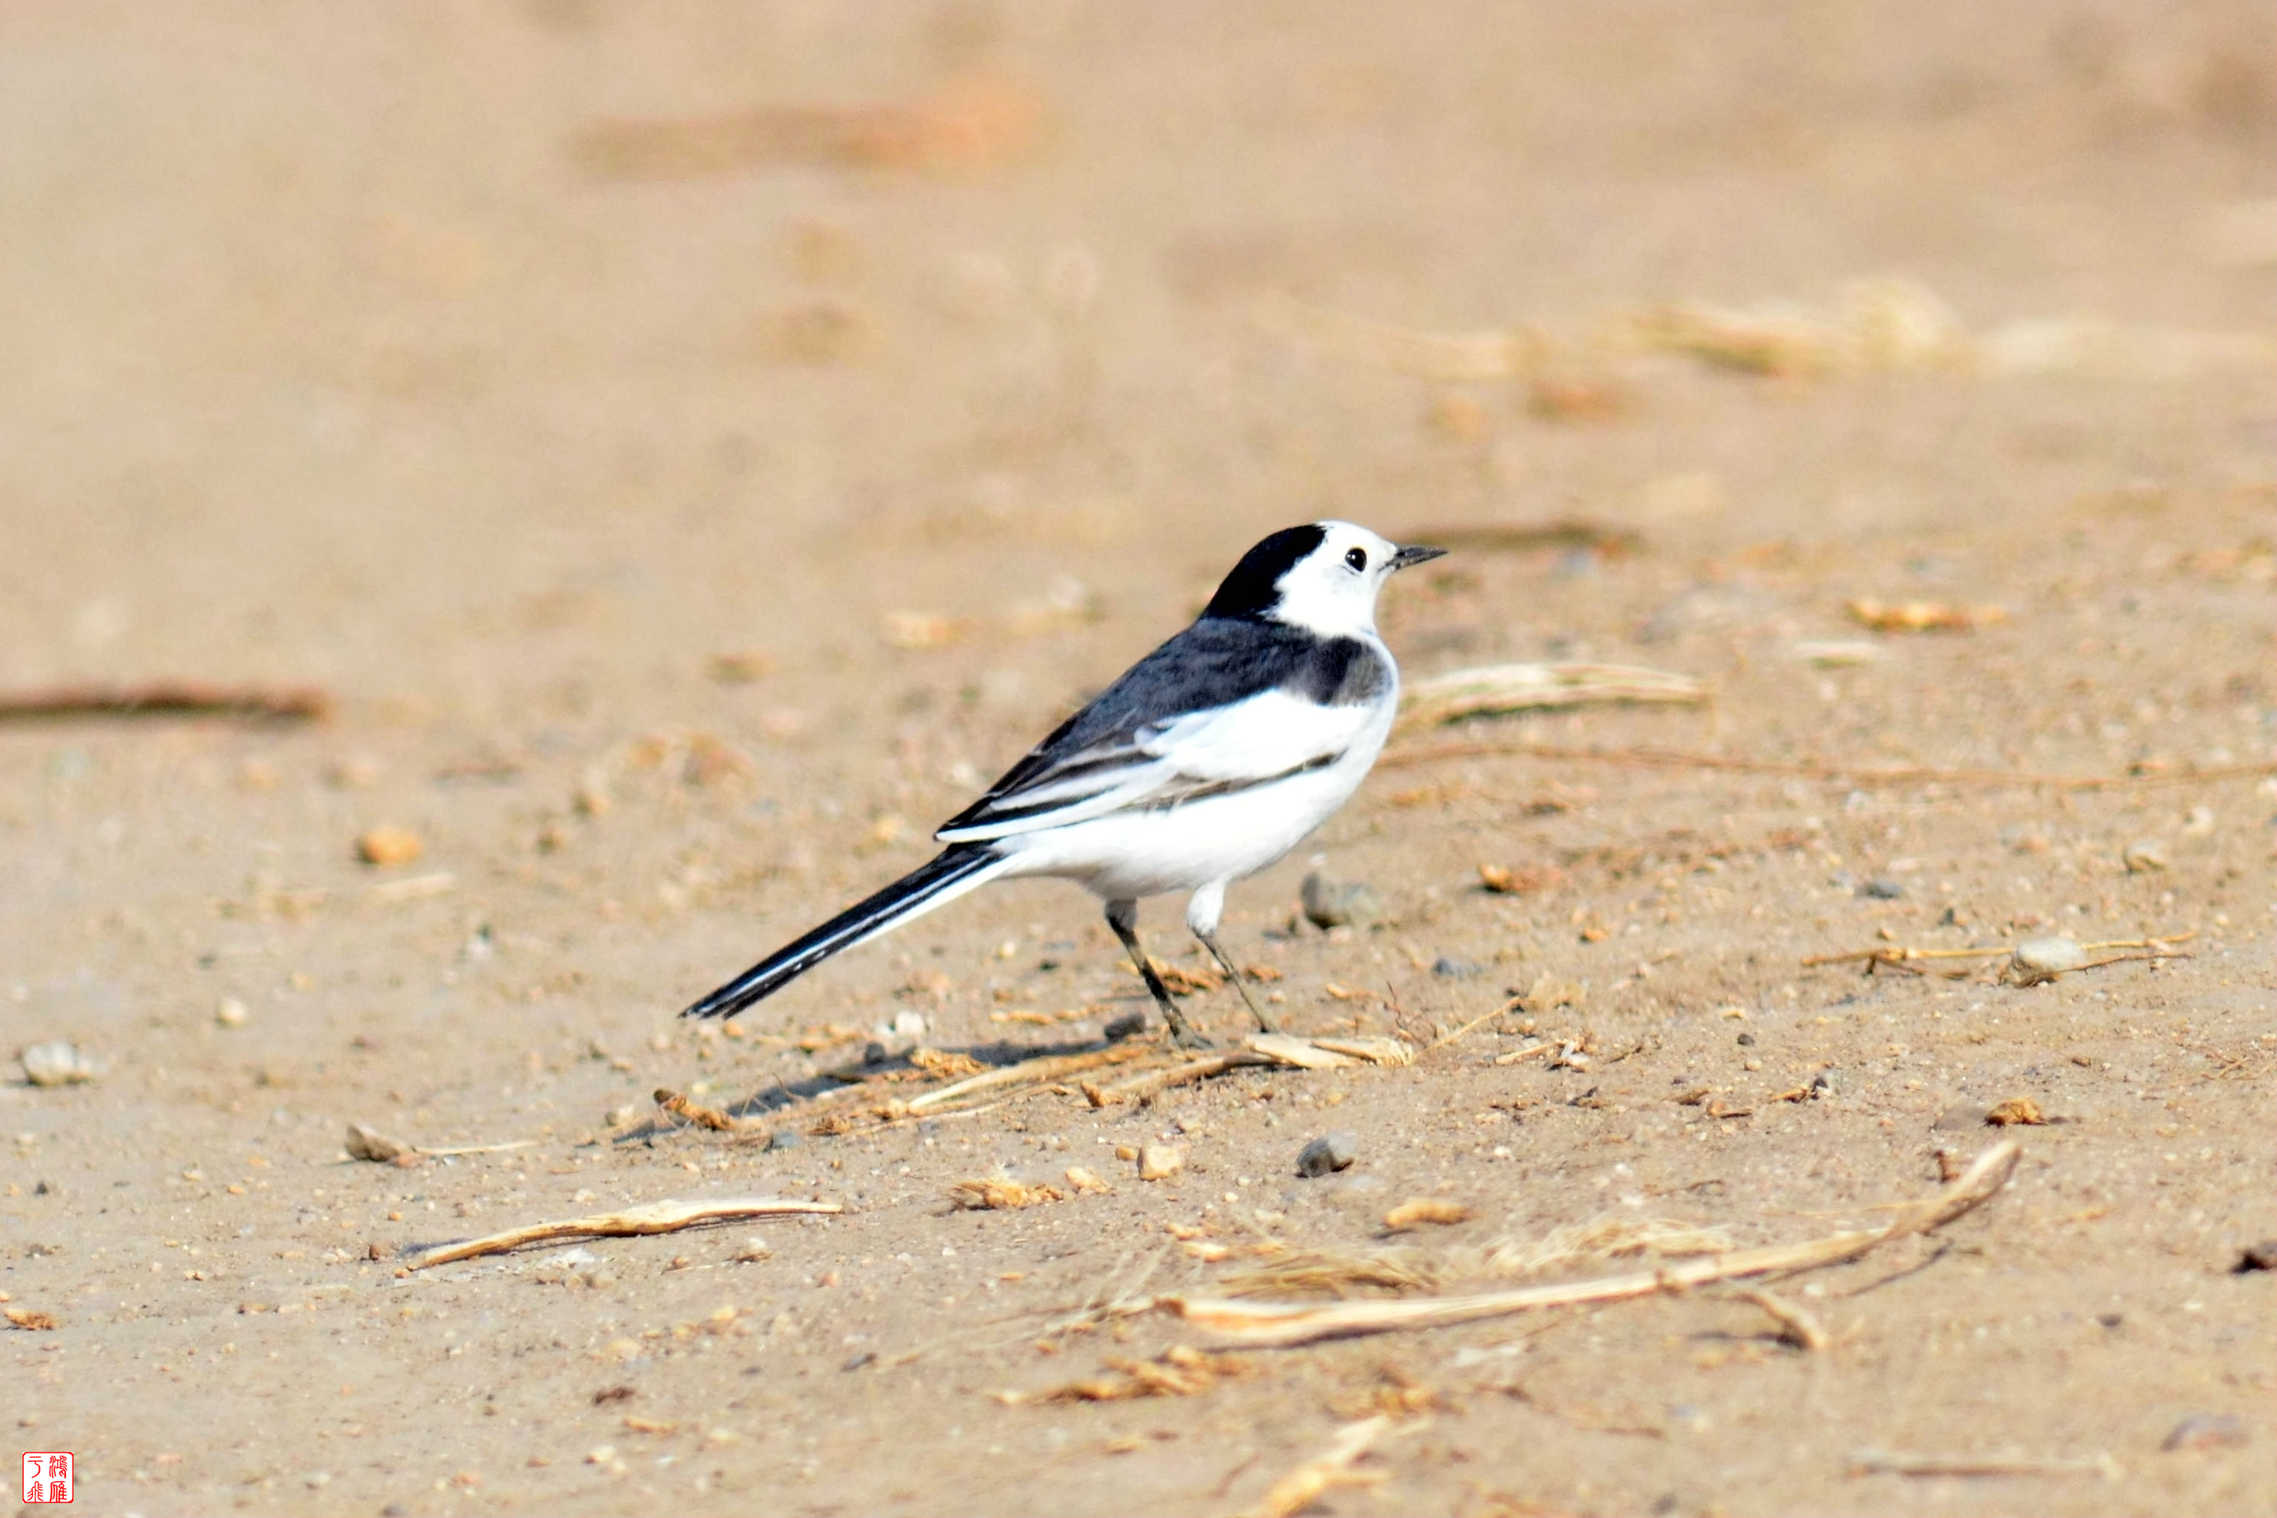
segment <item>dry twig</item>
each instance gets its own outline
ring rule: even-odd
[[[1255,1518],[1289,1518],[1335,1487],[1373,1484],[1386,1478],[1384,1472],[1356,1472],[1351,1468],[1393,1424],[1390,1416],[1379,1414],[1338,1429],[1327,1450],[1284,1475],[1270,1487],[1251,1511]]]
[[[1001,80],[978,78],[951,82],[930,98],[905,106],[827,107],[770,107],[690,118],[604,121],[584,129],[571,141],[572,156],[589,175],[609,180],[651,180],[745,171],[777,164],[808,164],[831,168],[944,172],[991,166],[1024,151],[1038,137],[1044,112],[1040,98],[1024,87]]]
[[[1423,1224],[1450,1225],[1468,1220],[1472,1214],[1468,1206],[1447,1198],[1419,1197],[1396,1205],[1387,1211],[1381,1222],[1386,1232],[1403,1232]]]
[[[331,697],[315,688],[227,687],[192,681],[119,686],[64,686],[0,693],[0,721],[90,717],[217,716],[257,720],[320,720],[330,715]]]
[[[1064,1199],[1064,1193],[1051,1185],[1025,1183],[1006,1175],[999,1174],[960,1181],[950,1187],[950,1196],[956,1207],[972,1210],[1014,1210]]]
[[[723,1110],[699,1104],[677,1091],[660,1087],[652,1094],[657,1107],[672,1115],[714,1131],[732,1131],[742,1125],[741,1120]]]
[[[1927,973],[1915,967],[1921,962],[2015,958],[2020,945],[2006,944],[1952,948],[1922,948],[1892,943],[1859,950],[1804,957],[1800,962],[1805,968],[1857,963],[1869,974],[1883,967],[1915,974]],[[2125,953],[2069,965],[2034,967],[2018,983],[2027,984],[2118,963],[2191,957],[2170,947],[2196,938],[2195,929],[2172,934],[2132,940],[2102,941],[2075,946],[2081,953],[2111,949],[2148,951],[2139,953]],[[1977,972],[1970,966],[1935,972],[1951,979],[1964,979]]]
[[[534,1146],[538,1141],[531,1139],[491,1144],[431,1147],[408,1144],[361,1124],[350,1122],[342,1145],[352,1160],[391,1163],[404,1168],[415,1166],[421,1159],[503,1152]]]
[[[1450,723],[1468,717],[1604,703],[1637,704],[1697,704],[1710,699],[1707,685],[1693,677],[1637,666],[1564,663],[1514,663],[1456,670],[1417,682],[1404,691],[1398,725],[1405,731]]]
[[[1910,1477],[1969,1477],[2093,1475],[2116,1480],[2122,1471],[2107,1453],[2081,1459],[2005,1454],[1983,1455],[1885,1452],[1866,1450],[1853,1454],[1848,1464],[1849,1475],[1891,1474]]]
[[[1255,1367],[1232,1354],[1212,1354],[1187,1346],[1173,1346],[1152,1361],[1118,1357],[1107,1361],[1113,1374],[1071,1382],[1042,1393],[998,1392],[995,1399],[1006,1405],[1063,1402],[1112,1401],[1161,1396],[1193,1396],[1211,1388],[1219,1381],[1247,1374]]]
[[[2172,769],[2153,769],[2118,776],[2087,776],[1932,766],[1878,767],[1832,763],[1768,760],[1642,747],[1608,749],[1516,741],[1475,740],[1393,749],[1378,761],[1379,770],[1468,758],[1509,757],[1714,771],[1826,781],[1856,786],[1946,784],[2084,791],[2191,784],[2277,775],[2277,761]]]
[[[1778,1326],[1778,1341],[1808,1352],[1824,1351],[1832,1341],[1812,1313],[1768,1290],[1758,1288],[1741,1293],[1742,1299],[1762,1309]]]
[[[486,1254],[508,1251],[536,1243],[566,1237],[639,1236],[669,1233],[708,1223],[745,1218],[805,1214],[839,1214],[845,1209],[839,1203],[775,1198],[750,1198],[658,1202],[575,1219],[529,1224],[468,1240],[436,1245],[411,1252],[404,1260],[407,1269],[415,1270]]]
[[[1935,1197],[1903,1209],[1895,1221],[1880,1229],[1846,1231],[1807,1242],[1748,1249],[1597,1280],[1457,1296],[1325,1304],[1253,1303],[1219,1299],[1172,1297],[1163,1302],[1184,1319],[1245,1345],[1286,1346],[1401,1329],[1425,1328],[1564,1305],[1622,1300],[1722,1281],[1815,1269],[1857,1258],[1893,1239],[1934,1229],[1990,1199],[2012,1174],[2021,1150],[2011,1141],[1987,1149],[1959,1178]]]
[[[1127,1043],[1075,1054],[1042,1056],[1012,1065],[987,1070],[908,1100],[905,1109],[911,1115],[939,1114],[977,1094],[994,1092],[1004,1087],[1050,1083],[1084,1071],[1132,1061],[1157,1052],[1152,1046],[1141,1043]]]

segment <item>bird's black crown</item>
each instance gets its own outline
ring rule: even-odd
[[[1326,537],[1326,530],[1316,522],[1276,531],[1251,548],[1222,581],[1201,616],[1205,618],[1261,619],[1280,601],[1279,581],[1293,566],[1320,548]]]

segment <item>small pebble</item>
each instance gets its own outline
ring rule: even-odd
[[[2133,874],[2162,871],[2168,868],[2168,858],[2163,843],[2156,839],[2141,839],[2127,845],[2122,854],[2122,861],[2128,873]]]
[[[386,1163],[395,1161],[412,1152],[409,1146],[361,1124],[350,1122],[347,1127],[343,1145],[351,1158],[364,1161]]]
[[[398,826],[384,825],[367,830],[356,839],[356,852],[361,861],[376,867],[391,867],[409,863],[419,858],[424,850],[423,840],[414,831]]]
[[[800,1147],[804,1141],[804,1135],[796,1129],[785,1127],[776,1129],[770,1136],[767,1146],[767,1150],[786,1150]]]
[[[2256,1272],[2277,1272],[2277,1238],[2272,1238],[2247,1247],[2241,1251],[2238,1259],[2232,1268],[2232,1273],[2241,1274]]]
[[[99,1071],[91,1058],[67,1040],[55,1040],[26,1047],[19,1056],[25,1078],[34,1086],[58,1086],[92,1081]]]
[[[1303,1178],[1315,1178],[1349,1168],[1357,1158],[1357,1138],[1348,1131],[1336,1130],[1311,1140],[1301,1150],[1296,1164],[1297,1174]]]
[[[2243,1446],[2249,1442],[2249,1434],[2242,1420],[2231,1414],[2194,1414],[2179,1421],[2161,1443],[2161,1450],[2169,1452]]]
[[[1992,1126],[2043,1125],[2049,1121],[2036,1101],[2029,1097],[2020,1096],[2006,1099],[1990,1107],[1985,1118],[1985,1123]]]
[[[216,1024],[225,1028],[237,1028],[245,1025],[249,1017],[248,1008],[242,1000],[234,997],[221,999],[214,1014]]]
[[[923,1037],[927,1029],[926,1020],[922,1014],[913,1010],[904,1010],[896,1013],[890,1030],[899,1038],[915,1041]]]
[[[1880,645],[1869,641],[1853,640],[1816,640],[1796,643],[1793,648],[1795,656],[1821,668],[1842,668],[1870,664],[1885,658],[1886,650]]]
[[[1434,975],[1447,978],[1462,979],[1474,978],[1482,973],[1481,967],[1474,962],[1448,956],[1440,956],[1434,962],[1431,968]]]
[[[1321,871],[1314,870],[1305,877],[1300,888],[1300,899],[1306,918],[1323,931],[1342,925],[1366,928],[1381,922],[1384,917],[1382,901],[1373,888],[1364,883],[1341,883],[1332,880]]]
[[[1184,1152],[1175,1146],[1164,1144],[1147,1144],[1140,1149],[1138,1160],[1140,1178],[1145,1181],[1159,1180],[1176,1173],[1184,1167]]]
[[[2053,979],[2061,973],[2081,968],[2087,963],[2085,951],[2076,941],[2066,936],[2055,935],[2029,939],[2019,944],[2013,954],[2007,973],[2008,979],[2018,986],[2036,985]]]
[[[1857,887],[1856,894],[1864,898],[1882,900],[1896,900],[1904,898],[1905,890],[1903,883],[1892,878],[1877,876],[1867,880]]]

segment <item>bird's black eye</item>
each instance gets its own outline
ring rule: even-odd
[[[1344,561],[1353,571],[1365,571],[1368,564],[1368,559],[1366,551],[1358,546],[1349,550],[1345,556]]]

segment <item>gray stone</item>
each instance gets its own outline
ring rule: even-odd
[[[1311,1140],[1302,1149],[1297,1160],[1297,1174],[1304,1178],[1315,1178],[1349,1168],[1357,1158],[1357,1137],[1348,1131],[1336,1130]]]
[[[2087,962],[2085,951],[2075,940],[2060,934],[2027,939],[2016,947],[2006,971],[2007,979],[2020,986],[2029,986],[2052,980],[2062,973],[2084,967]]]
[[[1371,887],[1361,882],[1346,883],[1334,881],[1318,869],[1305,876],[1300,889],[1300,899],[1306,918],[1323,931],[1339,926],[1370,927],[1382,921],[1385,914],[1381,900]]]
[[[2125,868],[2129,874],[2158,872],[2168,868],[2169,862],[2164,844],[2157,838],[2135,840],[2123,849],[2122,860]]]
[[[20,1055],[21,1068],[30,1084],[45,1087],[79,1083],[93,1080],[99,1072],[95,1062],[68,1040],[54,1040],[26,1047]]]

